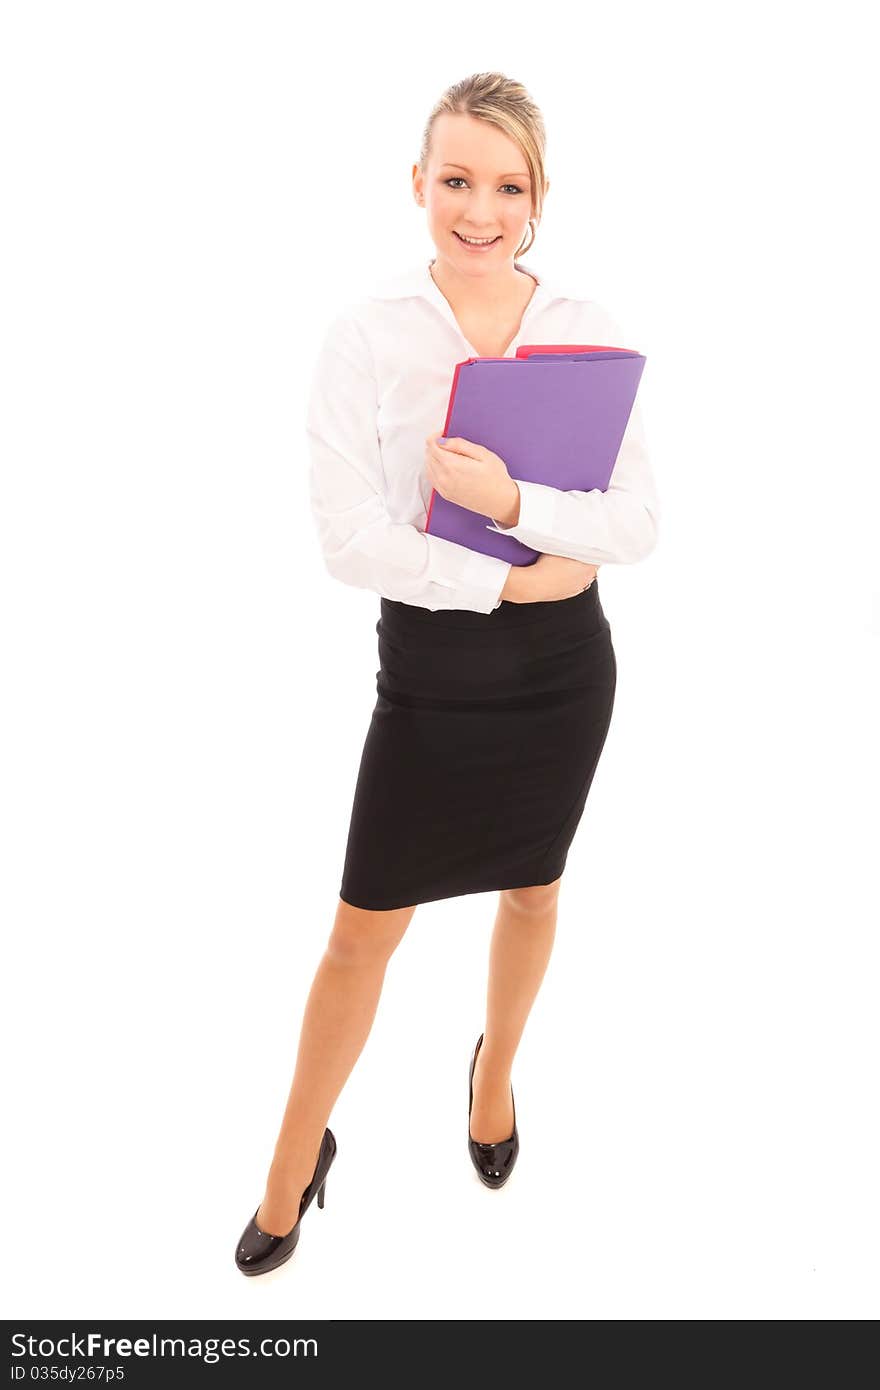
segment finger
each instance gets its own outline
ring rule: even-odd
[[[438,436],[438,447],[453,452],[476,458],[481,456],[484,451],[484,447],[467,440],[455,437],[449,438]]]

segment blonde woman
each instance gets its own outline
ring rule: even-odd
[[[508,1180],[520,1148],[511,1078],[515,1053],[551,955],[562,872],[609,728],[616,686],[616,659],[596,580],[598,566],[640,562],[656,545],[659,504],[636,407],[630,418],[608,490],[575,493],[511,479],[501,458],[469,440],[439,439],[455,363],[469,356],[514,356],[519,343],[629,345],[597,303],[557,289],[520,259],[533,242],[549,184],[544,172],[545,131],[540,113],[522,85],[498,73],[476,75],[450,88],[431,113],[412,175],[414,201],[424,209],[435,255],[379,286],[333,320],[318,357],[308,409],[312,505],[326,566],[335,579],[379,595],[377,700],[362,750],[335,919],[307,1001],[294,1075],[263,1198],[235,1249],[238,1268],[252,1276],[274,1268],[293,1255],[306,1209],[322,1196],[337,1146],[327,1120],[369,1036],[389,960],[420,903],[497,889],[499,897],[490,953],[486,1016],[469,1067],[468,1152],[481,1182],[494,1189]],[[432,487],[542,553],[532,565],[516,566],[424,532]]]

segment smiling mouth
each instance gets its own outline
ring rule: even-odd
[[[477,245],[477,246],[494,244],[497,240],[501,239],[500,235],[489,239],[468,239],[455,231],[454,233],[465,245]]]

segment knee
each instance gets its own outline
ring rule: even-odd
[[[561,881],[561,877],[546,885],[533,885],[519,888],[502,890],[501,896],[505,905],[527,916],[544,914],[557,906]]]
[[[339,898],[336,919],[327,944],[327,954],[338,964],[368,964],[389,958],[401,940],[415,911],[415,906],[383,911],[373,911],[354,907]]]

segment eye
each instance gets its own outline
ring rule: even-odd
[[[461,176],[454,176],[444,181],[448,186],[454,183],[465,183],[466,181]],[[511,183],[503,185],[501,187],[513,189],[515,194],[521,194],[525,191],[518,186]]]

